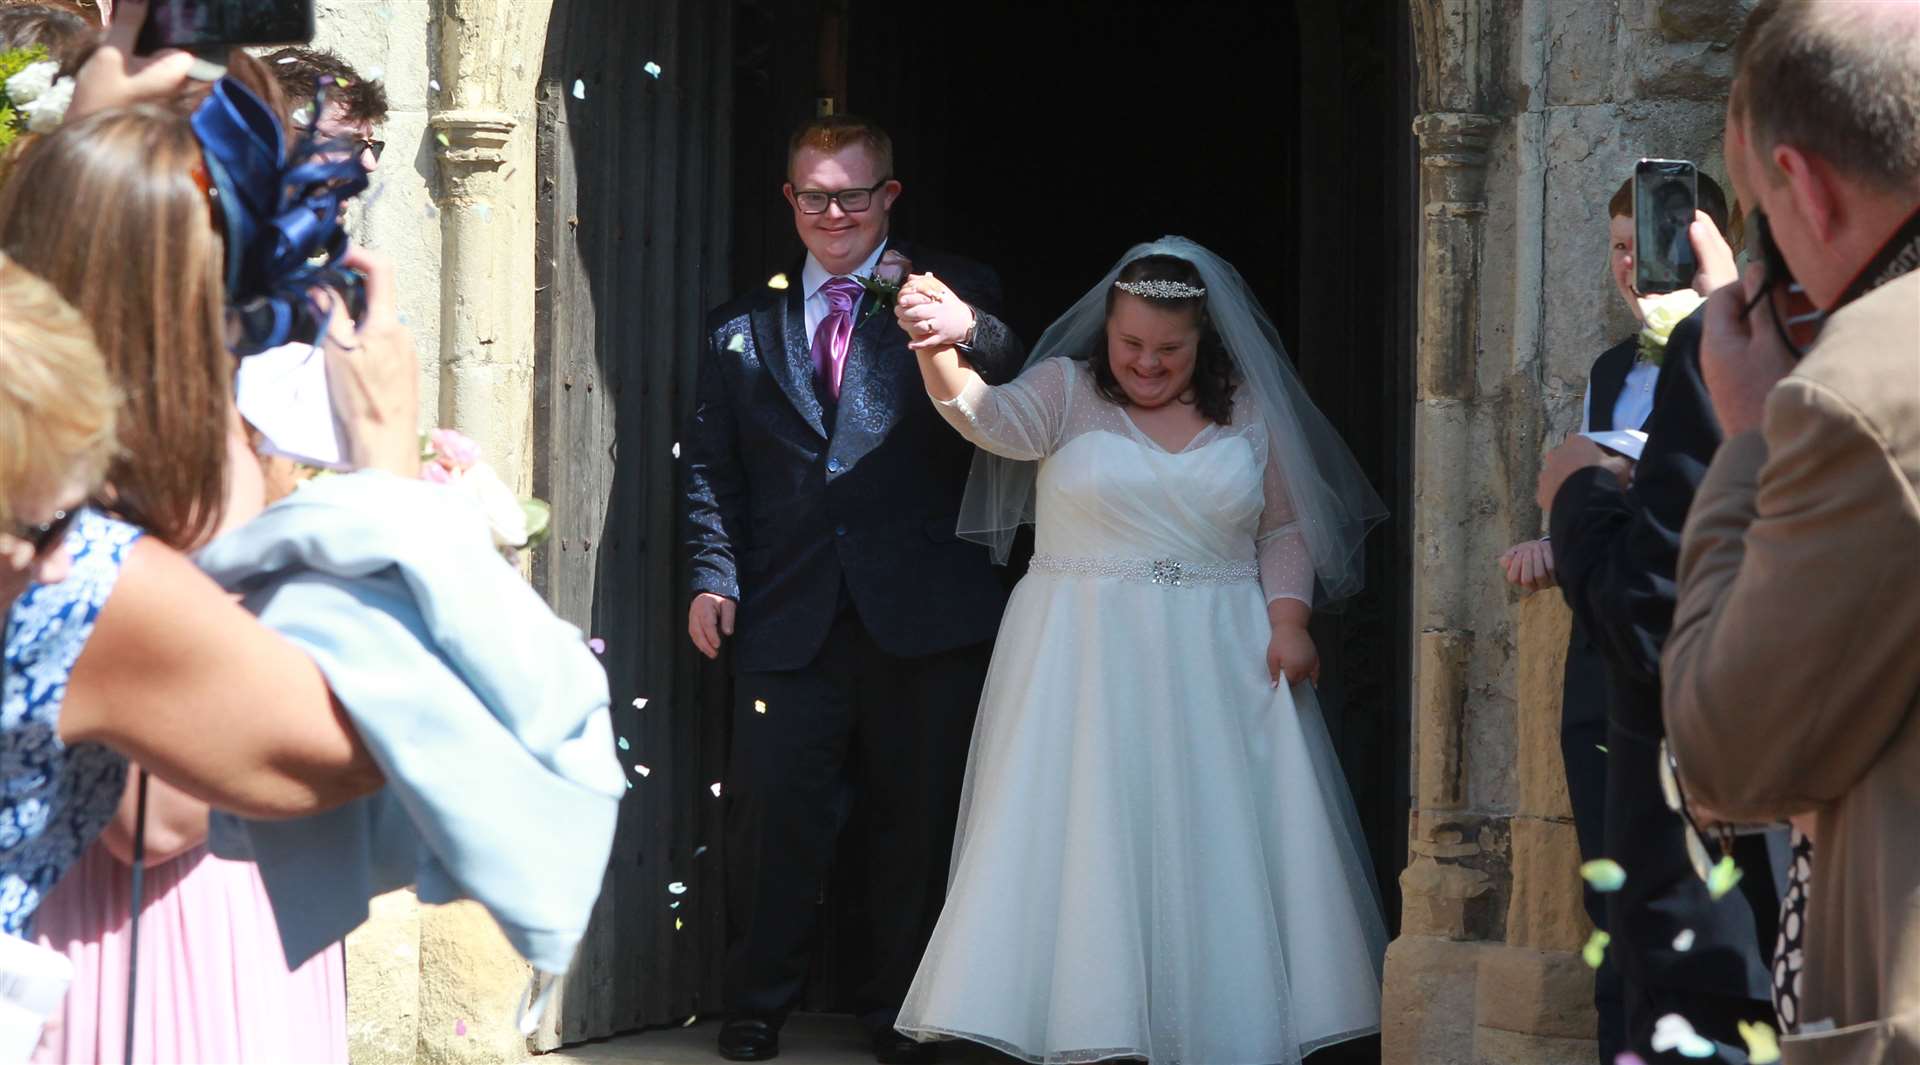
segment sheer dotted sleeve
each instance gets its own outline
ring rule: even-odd
[[[1268,603],[1283,598],[1295,599],[1312,606],[1315,581],[1315,571],[1310,553],[1296,517],[1284,473],[1265,430],[1256,433],[1256,438],[1265,441],[1263,485],[1265,506],[1255,535],[1261,583]]]
[[[934,400],[939,411],[965,438],[989,453],[1027,462],[1044,458],[1059,448],[1066,423],[1073,373],[1070,359],[1052,358],[1040,362],[1006,385],[990,387],[976,377],[953,401]]]

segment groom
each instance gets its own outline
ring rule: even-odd
[[[901,193],[887,133],[861,118],[834,115],[807,123],[791,139],[785,196],[807,255],[774,282],[713,312],[687,445],[691,639],[711,659],[731,637],[738,680],[725,814],[729,938],[720,1055],[736,1062],[775,1058],[780,1026],[802,990],[837,836],[857,803],[869,826],[863,870],[873,973],[855,997],[879,1062],[931,1062],[934,1048],[900,1036],[892,1027],[942,904],[961,784],[975,710],[1006,595],[984,548],[956,538],[957,517],[973,451],[934,410],[895,315],[857,281],[904,257],[916,273],[937,273],[961,298],[919,312],[915,339],[959,344],[989,381],[1010,379],[1023,362],[1024,346],[990,311],[999,301],[998,277],[984,266],[889,237],[889,213]]]

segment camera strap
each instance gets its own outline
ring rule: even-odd
[[[128,976],[124,1031],[124,1059],[127,1065],[134,1065],[134,1053],[137,975],[141,911],[143,907],[145,854],[144,849],[149,777],[148,772],[143,768],[139,770],[132,854]]]
[[[1916,209],[1882,247],[1875,257],[1866,264],[1844,291],[1832,310],[1836,310],[1880,287],[1920,268],[1920,209]]]

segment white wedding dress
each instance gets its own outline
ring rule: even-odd
[[[1038,461],[1035,560],[1004,614],[974,733],[946,904],[897,1024],[917,1039],[963,1037],[1033,1062],[1088,1062],[1123,1056],[1190,1065],[1270,1065],[1378,1029],[1385,931],[1351,800],[1309,685],[1272,687],[1266,668],[1269,597],[1311,598],[1313,570],[1269,449],[1265,424],[1243,398],[1230,425],[1210,425],[1176,454],[1154,443],[1122,408],[1099,397],[1084,364],[1055,357],[1002,388],[972,387],[941,410],[968,439],[996,454]]]

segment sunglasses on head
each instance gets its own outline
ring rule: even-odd
[[[27,543],[33,548],[33,555],[36,560],[44,557],[52,550],[63,542],[79,511],[77,507],[71,510],[56,511],[53,517],[45,523],[17,526],[12,533],[14,537]]]

